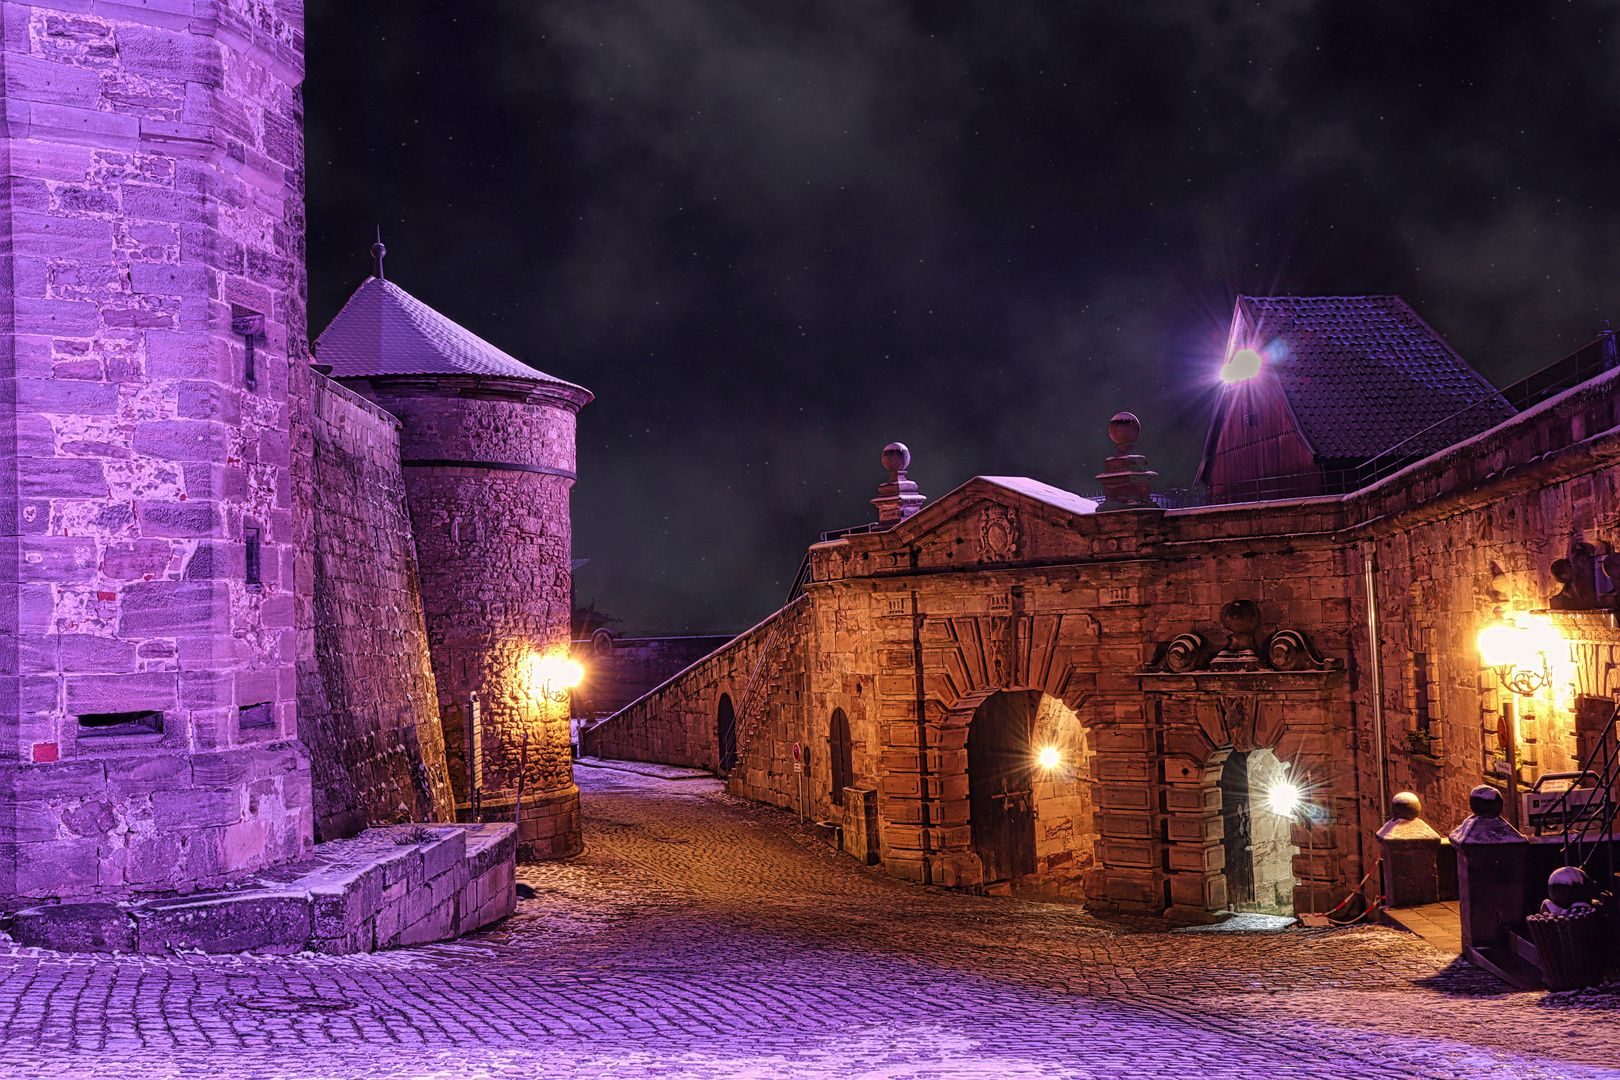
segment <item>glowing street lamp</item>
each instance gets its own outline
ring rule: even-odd
[[[1301,797],[1299,788],[1291,782],[1283,781],[1273,784],[1268,793],[1268,801],[1271,811],[1279,816],[1292,817],[1300,807]]]
[[[535,656],[530,660],[531,689],[536,696],[551,702],[561,702],[567,699],[569,690],[579,685],[583,677],[583,669],[580,664],[563,655]]]
[[[1223,364],[1219,371],[1219,377],[1222,382],[1230,385],[1250,380],[1259,375],[1263,366],[1263,358],[1260,352],[1252,348],[1243,348],[1233,351]]]
[[[1495,670],[1503,687],[1520,696],[1530,696],[1552,683],[1552,669],[1556,661],[1567,655],[1567,647],[1557,629],[1546,620],[1535,616],[1524,616],[1522,625],[1504,620],[1495,621],[1482,629],[1478,637],[1478,645],[1483,663]]]

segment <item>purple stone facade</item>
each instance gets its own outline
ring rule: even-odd
[[[55,5],[3,4],[5,197],[0,370],[9,407],[0,411],[0,523],[6,537],[0,591],[0,895],[53,896],[194,887],[303,854],[312,840],[309,756],[297,739],[289,386],[307,360],[304,268],[301,5],[250,0],[61,0]]]
[[[559,858],[582,850],[578,790],[573,780],[567,705],[536,695],[529,664],[535,656],[568,654],[571,605],[569,494],[574,481],[576,413],[590,394],[569,384],[544,383],[536,381],[473,375],[394,376],[344,380],[400,420],[405,484],[419,559],[420,584],[450,775],[462,820],[473,819],[467,746],[475,741],[481,749],[478,816],[487,821],[513,820],[522,788],[518,859]],[[470,739],[475,693],[480,731]]]

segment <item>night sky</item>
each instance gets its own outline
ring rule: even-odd
[[[821,531],[870,521],[883,443],[906,441],[922,491],[936,498],[975,474],[1023,474],[1081,493],[1096,491],[1111,413],[1134,410],[1161,487],[1189,486],[1207,421],[1220,349],[1236,294],[1401,294],[1490,380],[1507,384],[1591,339],[1603,317],[1620,319],[1620,3],[1132,2],[635,0],[309,0],[306,86],[311,334],[318,333],[368,272],[373,227],[382,224],[390,279],[491,342],[597,394],[581,415],[573,511],[577,598],[621,618],[627,634],[739,631],[779,606],[805,548]]]

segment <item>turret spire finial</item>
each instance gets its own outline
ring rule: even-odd
[[[377,226],[377,241],[369,248],[374,261],[373,276],[380,280],[385,279],[383,264],[383,259],[386,253],[386,248],[381,240],[380,225]]]

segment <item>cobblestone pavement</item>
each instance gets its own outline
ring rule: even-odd
[[[522,868],[538,895],[492,931],[455,942],[359,957],[70,956],[0,945],[0,1077],[433,1077],[602,1077],[1125,1078],[1620,1077],[1620,991],[1557,995],[1519,993],[1399,932],[1375,928],[1257,933],[1164,933],[1097,921],[1073,906],[965,896],[898,883],[823,846],[789,816],[727,797],[713,781],[670,781],[583,767],[588,854],[573,861]]]

